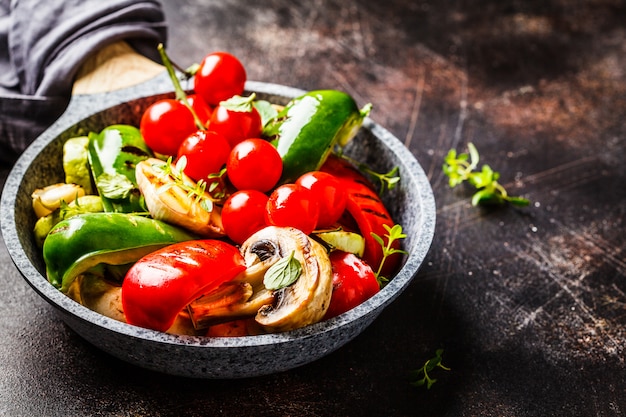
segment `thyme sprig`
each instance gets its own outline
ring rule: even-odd
[[[393,190],[400,181],[399,168],[398,166],[393,167],[391,170],[385,173],[381,173],[374,170],[368,165],[362,162],[356,160],[344,154],[340,148],[336,153],[336,155],[348,161],[357,167],[362,172],[368,175],[379,183],[379,195],[382,195],[386,191]]]
[[[162,170],[164,174],[170,177],[173,181],[161,187],[159,192],[163,192],[172,187],[177,186],[187,193],[187,197],[191,199],[196,203],[200,204],[203,209],[209,212],[213,209],[213,203],[206,195],[207,184],[205,180],[201,179],[196,182],[190,181],[183,173],[187,163],[187,157],[183,156],[174,164],[171,156],[168,158],[165,164],[159,164],[158,167]]]
[[[429,390],[437,380],[431,376],[432,371],[438,368],[448,371],[451,369],[442,364],[443,349],[439,349],[435,351],[435,356],[432,358],[427,360],[422,367],[418,369],[411,372],[411,385],[416,387],[420,387],[424,386]]]
[[[488,165],[484,164],[479,172],[476,170],[480,159],[479,154],[476,148],[472,143],[468,143],[468,153],[457,153],[456,149],[450,149],[444,160],[443,169],[444,174],[448,176],[449,180],[449,186],[453,188],[466,181],[475,187],[477,191],[473,194],[471,202],[473,206],[491,204],[502,204],[509,203],[518,206],[525,206],[529,205],[530,201],[522,197],[510,196],[502,185],[497,181],[500,177],[500,173],[494,170]]]
[[[208,192],[214,199],[219,200],[224,200],[227,196],[225,182],[226,173],[227,173],[226,166],[218,172],[214,173],[208,175],[208,179],[210,180],[208,188]]]
[[[392,226],[384,225],[383,226],[388,233],[383,236],[387,238],[386,243],[384,238],[373,232],[371,234],[372,238],[379,243],[383,251],[383,257],[375,274],[377,281],[382,288],[389,280],[389,279],[381,275],[384,264],[388,257],[394,254],[407,254],[407,252],[393,247],[393,243],[397,240],[406,238],[407,235],[403,233],[402,227],[399,223]]]

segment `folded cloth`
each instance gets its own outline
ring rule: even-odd
[[[138,52],[156,61],[160,61],[157,49],[158,43],[165,43],[167,35],[164,13],[159,1],[110,0],[0,0],[0,161],[12,161],[44,130],[60,116],[67,106],[71,95],[73,81],[80,67],[93,52],[116,41],[125,40]]]

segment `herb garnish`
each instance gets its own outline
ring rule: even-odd
[[[443,171],[449,178],[449,186],[453,188],[467,180],[472,185],[478,190],[472,195],[472,205],[476,206],[480,204],[499,204],[510,203],[517,206],[526,206],[530,204],[529,200],[521,197],[509,196],[507,192],[503,186],[497,182],[500,176],[499,172],[493,171],[489,165],[483,165],[480,171],[476,171],[479,160],[479,154],[476,148],[472,143],[468,143],[468,153],[460,153],[459,155],[455,149],[451,149],[445,157],[443,167]]]
[[[251,112],[252,110],[254,101],[256,97],[256,93],[253,93],[246,97],[238,95],[233,96],[230,98],[219,103],[221,106],[231,111],[240,112]]]
[[[400,180],[399,171],[399,167],[396,166],[386,173],[380,173],[374,170],[366,164],[358,161],[344,154],[341,149],[337,149],[336,155],[348,161],[357,167],[362,172],[377,180],[380,186],[379,195],[382,195],[386,191],[394,189]]]
[[[159,164],[154,166],[159,168],[174,181],[173,182],[166,184],[160,188],[159,192],[163,192],[172,187],[177,186],[187,193],[187,198],[192,198],[194,202],[200,204],[203,209],[208,212],[212,211],[213,207],[213,203],[205,194],[207,183],[201,179],[196,182],[186,180],[183,174],[187,161],[186,157],[182,156],[175,165],[173,164],[172,157],[168,158],[165,164]]]
[[[451,369],[442,364],[442,359],[443,349],[438,349],[435,353],[435,357],[427,360],[421,368],[411,372],[411,385],[416,387],[420,387],[424,386],[429,390],[437,380],[437,379],[431,377],[429,373],[438,368],[448,371]]]
[[[265,273],[263,282],[265,287],[270,290],[276,290],[284,288],[294,283],[300,276],[302,272],[302,267],[300,261],[294,257],[295,251],[292,251],[290,255],[279,260],[270,267]]]
[[[383,251],[383,258],[380,263],[378,269],[375,273],[376,279],[381,287],[385,285],[389,280],[389,279],[381,275],[382,268],[387,258],[391,255],[398,253],[407,254],[406,251],[392,247],[393,242],[397,240],[406,238],[406,234],[403,233],[402,226],[399,224],[394,224],[392,228],[385,224],[383,226],[388,233],[383,236],[387,237],[387,244],[382,237],[373,232],[371,234],[372,238],[379,243]]]
[[[132,181],[128,179],[125,175],[118,173],[104,172],[95,179],[98,188],[103,196],[110,199],[123,199],[128,197],[135,187]]]
[[[268,101],[264,100],[255,100],[253,103],[254,108],[257,110],[261,118],[263,128],[265,128],[267,124],[275,118],[277,117],[278,111],[275,106]]]

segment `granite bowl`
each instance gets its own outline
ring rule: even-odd
[[[1,204],[1,221],[2,233],[12,260],[30,286],[54,308],[64,322],[79,335],[98,348],[120,359],[148,369],[174,375],[199,378],[237,378],[257,376],[283,371],[312,362],[339,348],[357,336],[408,286],[424,260],[433,238],[435,225],[435,205],[431,187],[421,167],[413,156],[395,136],[368,118],[359,134],[346,150],[348,154],[383,173],[398,165],[401,178],[400,185],[385,196],[385,201],[396,222],[401,224],[408,236],[404,241],[404,249],[408,252],[401,269],[385,288],[363,304],[333,319],[290,332],[234,338],[218,338],[177,336],[132,326],[100,315],[71,300],[48,283],[40,249],[35,244],[32,231],[36,219],[32,211],[30,195],[34,189],[63,180],[61,160],[63,142],[71,137],[97,131],[113,123],[138,124],[142,111],[155,100],[172,94],[168,77],[158,77],[153,80],[130,88],[110,93],[74,97],[64,115],[39,137],[22,155],[13,168],[4,187]],[[283,104],[304,91],[284,86],[248,81],[246,90],[256,92],[259,98]]]

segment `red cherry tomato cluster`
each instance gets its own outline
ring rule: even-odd
[[[269,195],[262,192],[264,188],[255,188],[256,184],[239,190],[227,199],[222,209],[222,222],[226,233],[230,239],[237,243],[241,243],[255,232],[268,225],[298,228],[308,235],[315,230],[331,227],[337,222],[344,211],[346,204],[346,194],[338,180],[330,174],[318,170],[305,174],[294,183],[283,184],[273,188]],[[267,179],[274,173],[269,163],[257,167],[257,176],[249,177],[253,179],[258,177],[260,172],[267,168]],[[228,164],[227,172],[231,169]]]
[[[198,127],[192,113],[181,100],[175,99],[162,99],[149,106],[142,116],[140,124],[140,130],[146,144],[154,151],[160,154],[167,155],[175,155],[178,151],[180,144],[191,134],[198,130]],[[212,113],[211,109],[200,96],[187,96],[188,103],[194,110],[203,123],[207,123]]]
[[[242,243],[255,232],[269,225],[299,228],[306,234],[336,225],[346,210],[348,194],[339,178],[327,172],[315,171],[304,174],[293,183],[279,184],[283,169],[281,157],[272,143],[262,138],[263,127],[260,114],[253,106],[254,96],[242,97],[246,80],[246,72],[240,61],[232,55],[224,52],[213,52],[203,59],[194,77],[194,94],[180,98],[159,100],[148,108],[141,119],[140,130],[148,146],[157,153],[178,160],[185,157],[184,173],[194,180],[209,182],[225,167],[228,184],[228,193],[222,207],[222,224],[229,239],[238,244]],[[334,277],[334,292],[327,318],[337,315],[359,304],[379,290],[379,285],[370,267],[356,256],[337,251],[330,254]]]
[[[253,96],[246,98],[242,96],[246,79],[246,72],[240,61],[232,55],[224,52],[214,52],[206,56],[202,61],[195,75],[194,82],[195,94],[184,96],[177,93],[177,98],[160,100],[151,105],[143,114],[140,124],[140,130],[148,146],[158,154],[176,159],[184,156],[187,160],[184,171],[191,179],[208,181],[211,176],[219,172],[225,166],[232,148],[243,140],[251,138],[260,138],[262,130],[261,118],[258,112],[253,106]]]

